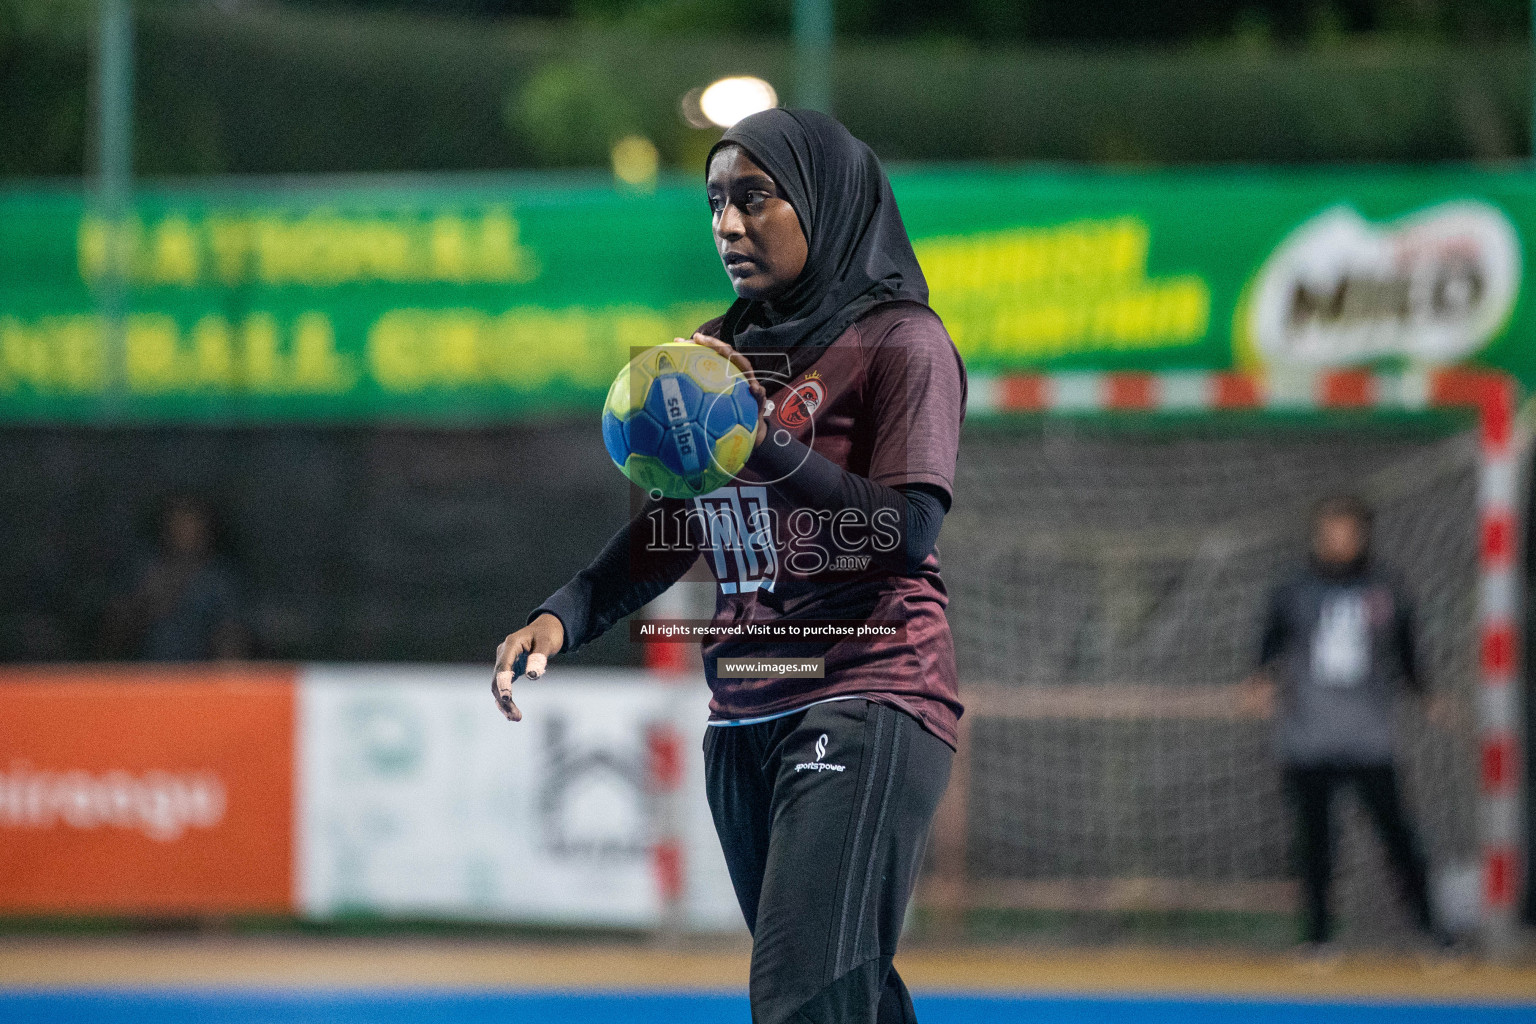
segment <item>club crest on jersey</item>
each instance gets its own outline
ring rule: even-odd
[[[824,402],[826,395],[825,387],[817,371],[812,370],[798,383],[790,387],[784,398],[780,401],[777,414],[782,425],[791,429],[797,429],[809,423],[817,408]]]

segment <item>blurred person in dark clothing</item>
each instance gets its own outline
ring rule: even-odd
[[[1252,700],[1277,712],[1276,739],[1287,791],[1296,809],[1305,902],[1305,939],[1312,950],[1324,950],[1333,932],[1328,902],[1335,842],[1331,807],[1338,789],[1355,790],[1383,843],[1401,891],[1421,929],[1445,946],[1449,940],[1436,926],[1429,897],[1427,861],[1404,806],[1394,763],[1394,719],[1398,692],[1403,686],[1426,698],[1426,685],[1419,665],[1412,608],[1402,589],[1373,561],[1369,545],[1374,513],[1362,499],[1339,495],[1320,502],[1313,512],[1309,562],[1272,592],[1263,630],[1259,673],[1254,677]],[[1443,718],[1444,706],[1429,702],[1431,718]]]
[[[109,603],[104,620],[104,646],[107,656],[169,662],[235,659],[249,656],[249,638],[241,613],[239,577],[232,564],[216,550],[216,520],[210,504],[196,497],[178,496],[165,503],[157,520],[157,548],[132,574],[128,586]]]

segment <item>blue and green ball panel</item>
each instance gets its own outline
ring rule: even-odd
[[[694,497],[714,490],[733,479],[750,454],[758,416],[756,399],[738,371],[715,353],[694,343],[672,344],[653,348],[635,358],[616,378],[605,404],[602,425],[604,444],[612,460],[630,480],[648,492],[675,498]]]

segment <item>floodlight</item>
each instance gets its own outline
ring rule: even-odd
[[[778,94],[767,81],[753,76],[739,76],[720,79],[704,89],[698,100],[700,110],[708,121],[722,128],[729,128],[745,116],[778,106]]]

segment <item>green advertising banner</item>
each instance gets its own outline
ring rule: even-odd
[[[597,179],[511,176],[315,185],[267,183],[145,190],[117,236],[132,277],[121,347],[103,329],[100,292],[115,238],[78,191],[0,190],[0,421],[196,420],[223,421],[362,419],[475,422],[564,409],[595,409],[630,349],[685,335],[726,306],[731,293],[710,242],[708,209],[698,182],[668,182],[652,193],[622,192]],[[1216,369],[1286,364],[1316,367],[1481,364],[1536,381],[1536,325],[1520,286],[1536,212],[1536,175],[1470,170],[1250,171],[1127,173],[921,168],[893,174],[893,184],[938,309],[974,373],[1015,369]]]

